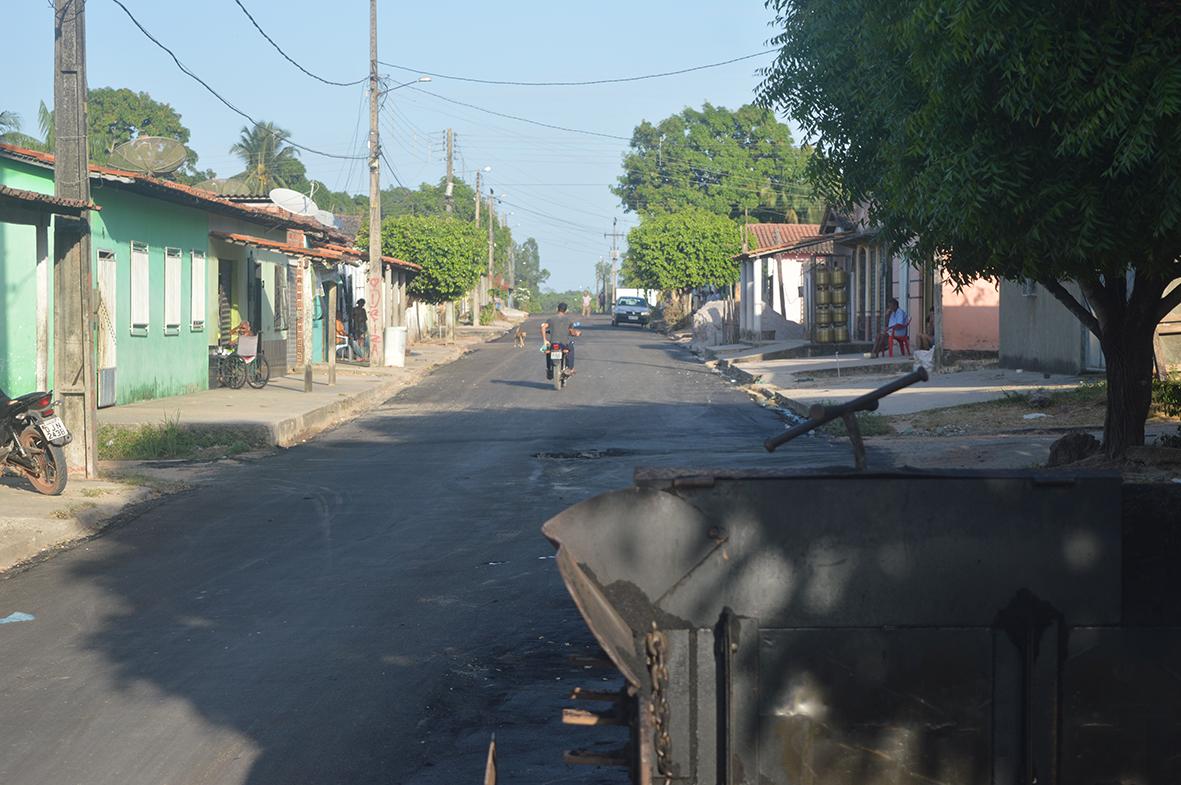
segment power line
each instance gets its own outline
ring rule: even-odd
[[[556,130],[630,142],[630,137],[616,135],[582,129],[571,128],[543,122],[492,110],[450,98],[416,87],[408,88],[443,101],[500,117]]]
[[[291,57],[267,34],[240,0],[233,0],[242,11],[262,37],[268,41],[281,56],[306,75],[321,82],[329,85],[346,87],[360,84],[367,81],[369,77],[367,77],[349,82],[342,82],[330,80],[311,72]]]
[[[398,186],[403,188],[407,188],[401,181],[397,173],[385,154],[384,149],[379,149],[379,155],[386,165]]]
[[[175,53],[156,38],[140,23],[121,0],[111,0],[121,8],[131,21],[140,31],[146,37],[158,47],[168,54],[182,72],[197,82],[222,103],[237,114],[248,120],[255,128],[262,124],[226,99],[201,78],[183,64]],[[291,146],[320,156],[344,160],[355,159],[363,160],[366,156],[354,156],[329,153],[297,143],[288,137],[283,137],[277,134],[272,134]]]
[[[444,74],[392,64],[384,61],[379,61],[385,66],[401,70],[413,72],[443,79],[489,85],[527,86],[531,87],[584,86],[632,82],[674,76],[723,66],[751,59],[779,51],[775,49],[769,49],[723,61],[663,72],[635,76],[577,81],[531,81],[493,80]]]

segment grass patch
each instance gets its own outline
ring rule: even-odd
[[[167,418],[161,423],[127,427],[105,425],[100,427],[98,437],[98,458],[104,460],[148,460],[198,458],[211,459],[239,454],[250,450],[269,446],[269,439],[264,431],[223,428],[190,428],[181,426],[178,418]]]
[[[100,488],[84,488],[81,493],[82,496],[88,498],[95,498],[104,496],[112,492],[108,489]]]
[[[53,513],[53,517],[60,520],[69,520],[77,517],[78,513],[97,507],[97,504],[90,502],[86,502],[71,505],[65,508],[59,509]]]
[[[859,412],[855,415],[859,431],[863,437],[880,436],[893,434],[896,430],[885,416],[871,412]],[[849,435],[843,419],[839,418],[828,423],[818,430],[831,436],[844,437]]]

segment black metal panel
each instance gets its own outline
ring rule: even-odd
[[[989,785],[992,771],[992,642],[989,630],[949,629],[815,629],[807,630],[762,630],[760,699],[759,708],[759,783],[790,785],[927,785],[933,782],[961,785]]]
[[[1071,629],[1062,682],[1063,710],[1060,782],[1066,785],[1175,785],[1181,782],[1181,628]]]

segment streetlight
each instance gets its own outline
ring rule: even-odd
[[[378,95],[380,96],[397,89],[419,83],[425,83],[433,81],[431,76],[424,75],[412,80],[404,83],[398,84],[384,90],[379,91]]]

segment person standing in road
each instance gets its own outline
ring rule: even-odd
[[[605,292],[600,291],[598,297],[599,313],[606,313],[606,301]]]
[[[358,346],[363,347],[366,354],[368,353],[368,335],[367,314],[365,308],[366,300],[362,298],[358,300],[351,313],[351,336]]]
[[[582,297],[582,309],[581,314],[585,317],[591,315],[591,296],[588,290],[584,290]]]

